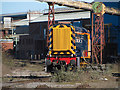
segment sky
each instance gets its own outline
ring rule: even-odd
[[[48,9],[48,4],[43,2],[35,1],[37,0],[2,0],[0,3],[0,7],[1,5],[0,10],[0,14],[4,14],[15,13],[28,12],[29,10],[34,11],[34,10],[37,11],[41,11],[45,9]],[[82,1],[91,2],[94,0],[75,0],[78,1]],[[62,8],[65,6],[61,6],[55,5],[55,8]]]
[[[34,11],[41,11],[45,9],[48,9],[48,4],[43,2],[41,2],[34,0],[0,0],[0,14],[4,14],[15,13],[28,12],[29,10]],[[96,1],[102,1],[109,2],[113,2],[118,1],[116,2],[120,1],[120,0],[95,0]],[[81,1],[90,2],[95,1],[93,0],[72,0],[75,1]],[[55,5],[55,8],[62,8],[65,6],[61,6]]]

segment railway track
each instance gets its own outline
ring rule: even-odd
[[[43,76],[44,75],[36,76],[22,76],[24,75],[20,76],[14,76],[16,75],[12,76],[6,76],[3,78],[23,78],[34,79],[47,78],[51,77],[51,75],[47,75]]]
[[[5,88],[11,88],[18,87],[19,89],[19,86],[23,86],[23,88],[26,83],[26,85],[32,83],[33,83],[33,85],[32,87],[36,86],[34,84],[37,83],[41,84],[45,82],[50,82],[50,77],[52,76],[9,76],[7,77],[3,77],[11,80],[9,80],[9,81],[2,84],[2,87]]]

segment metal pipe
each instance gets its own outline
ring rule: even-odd
[[[82,2],[78,1],[64,0],[35,0],[37,1],[44,2],[51,3],[51,2],[56,4],[59,5],[70,7],[77,8],[78,9],[82,9],[86,10],[93,11],[92,6],[92,4]],[[105,7],[105,13],[110,14],[114,15],[113,14],[115,15],[119,15],[120,17],[120,10],[115,9],[113,8]]]
[[[94,46],[93,45],[93,30],[94,26],[93,28],[93,22],[94,16],[93,15],[94,15],[92,11],[92,62],[93,64],[94,62],[94,57],[93,52],[94,54],[93,50]]]

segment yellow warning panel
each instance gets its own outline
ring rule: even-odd
[[[53,50],[56,51],[66,51],[71,49],[71,36],[72,32],[71,34],[71,28],[69,27],[64,28],[66,27],[62,28],[53,28]]]

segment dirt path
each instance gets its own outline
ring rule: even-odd
[[[120,88],[118,80],[117,83],[115,78],[114,80],[102,81],[101,80],[89,83],[89,84],[91,87],[92,88]]]
[[[21,79],[17,78],[18,79],[14,78],[3,78],[3,87],[12,88],[116,88],[120,87],[119,84],[120,86],[120,79],[119,79],[115,77],[109,75],[111,74],[106,74],[106,77],[102,77],[105,75],[100,74],[96,71],[92,72],[90,72],[86,73],[88,72],[81,74],[79,72],[78,77],[79,75],[81,79],[82,77],[84,82],[79,81],[75,82],[76,81],[72,82],[63,82],[59,83],[57,82],[53,82],[48,79],[49,80],[34,79],[36,80],[32,79],[27,79],[19,78]],[[7,60],[7,58],[2,66],[2,72],[3,70],[2,74],[3,76],[10,75],[25,76],[25,75],[29,76],[31,75],[35,76],[34,75],[38,76],[43,75],[48,75],[42,70],[44,69],[44,65],[43,63],[39,64],[30,64],[28,61],[27,63],[21,62],[17,62],[20,60],[12,60]],[[112,67],[109,69],[108,70],[110,73],[115,72],[118,68],[118,66],[116,65],[111,65],[115,67],[114,68]],[[91,75],[96,76],[94,77],[92,77],[94,79],[91,79]],[[10,67],[8,61],[9,61],[11,65]],[[95,80],[95,77],[97,78],[97,80]],[[85,78],[87,77],[88,79]],[[5,64],[6,63],[8,64]],[[97,77],[98,76],[100,77]]]
[[[118,82],[115,81],[115,78],[114,81],[108,81],[110,80],[106,81],[100,81],[102,80],[86,83],[87,84],[77,83],[62,83],[48,82],[43,82],[39,80],[29,80],[27,81],[28,80],[24,81],[15,83],[16,82],[12,83],[13,82],[9,83],[3,83],[3,87],[18,88],[116,88],[120,87],[119,85],[118,87]]]

